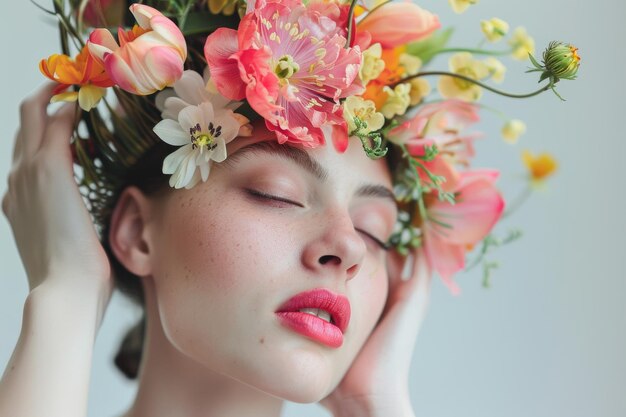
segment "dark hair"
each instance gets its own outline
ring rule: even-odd
[[[134,186],[147,195],[154,195],[169,191],[168,181],[169,176],[164,175],[161,170],[163,159],[172,151],[172,147],[164,143],[160,143],[155,145],[128,170],[126,181],[111,197],[109,201],[112,210],[108,210],[109,219],[101,225],[101,243],[108,256],[113,272],[116,288],[141,307],[145,309],[144,291],[139,277],[127,270],[119,261],[111,249],[109,240],[110,226],[110,215],[117,202],[122,191],[129,186]],[[144,335],[146,324],[146,315],[144,309],[141,319],[127,331],[119,347],[114,360],[115,365],[128,379],[136,379],[143,350]]]

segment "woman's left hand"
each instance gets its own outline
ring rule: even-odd
[[[376,417],[380,416],[407,417],[414,416],[408,390],[409,369],[419,328],[424,317],[429,300],[431,276],[423,253],[414,254],[406,262],[412,262],[412,272],[408,280],[401,279],[404,258],[394,252],[389,252],[389,266],[390,283],[388,299],[380,321],[355,359],[345,376],[336,389],[319,403],[326,408],[336,417]]]

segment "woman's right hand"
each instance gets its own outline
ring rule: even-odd
[[[16,135],[12,166],[8,179],[8,189],[2,200],[2,209],[9,221],[28,279],[30,292],[40,287],[51,287],[67,295],[94,296],[108,304],[113,288],[110,266],[105,252],[99,241],[93,223],[81,196],[73,175],[73,160],[70,147],[70,140],[76,119],[77,109],[74,104],[66,104],[52,115],[47,115],[47,107],[56,84],[49,84],[42,87],[20,104],[20,126]]]

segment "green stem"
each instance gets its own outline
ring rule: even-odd
[[[466,81],[477,85],[487,90],[500,95],[512,98],[528,98],[542,93],[552,88],[554,84],[551,82],[537,90],[533,92],[525,94],[512,94],[492,87],[472,78],[459,74],[443,71],[428,71],[426,72],[422,72],[402,79],[389,85],[389,87],[393,88],[397,85],[408,81],[412,79],[427,76],[448,76]]]
[[[356,6],[357,2],[357,0],[352,0],[350,6],[349,10],[348,19],[347,37],[346,42],[345,49],[348,49],[350,46],[350,41],[352,33],[354,29],[353,26],[353,22],[354,10]]]
[[[491,51],[479,48],[472,48],[454,47],[449,48],[443,48],[436,51],[437,54],[442,53],[468,52],[474,54],[481,55],[502,56],[510,54],[513,50]]]

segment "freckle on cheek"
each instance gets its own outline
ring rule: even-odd
[[[265,339],[263,338],[265,337],[261,337],[259,340],[260,345],[261,344],[264,344]]]

